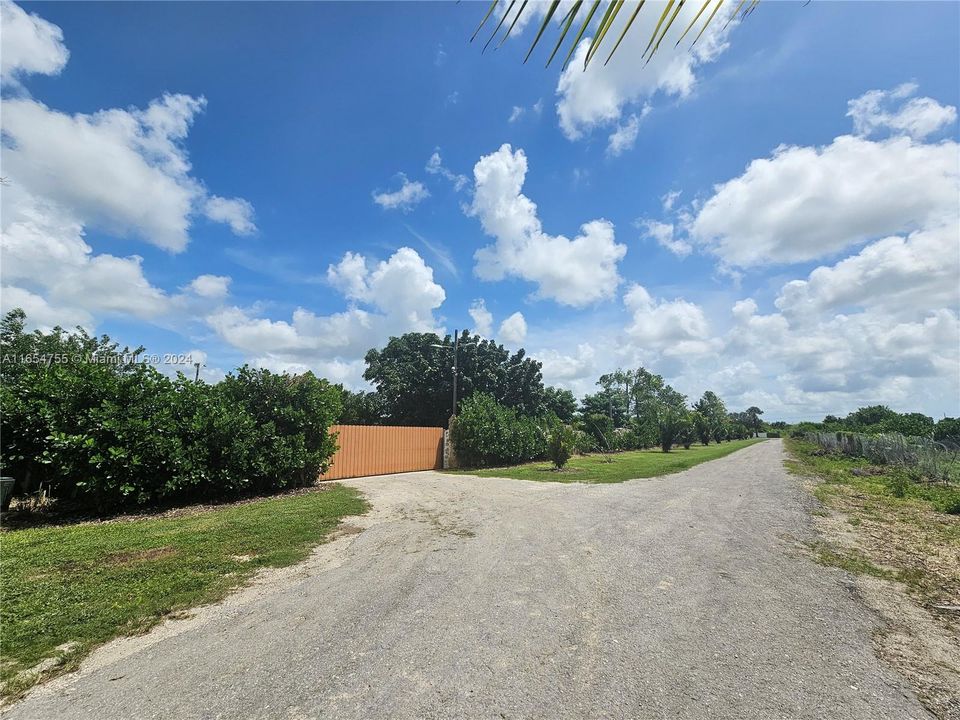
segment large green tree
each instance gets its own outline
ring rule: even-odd
[[[708,390],[702,396],[694,405],[694,409],[704,418],[706,434],[707,439],[711,438],[718,442],[726,438],[726,428],[728,424],[727,409],[722,400],[713,392]]]
[[[436,426],[446,426],[451,414],[454,355],[453,338],[449,335],[442,338],[432,333],[409,333],[390,339],[385,347],[368,351],[365,358],[367,365],[364,378],[373,384],[382,404],[384,421],[394,424]],[[540,363],[528,357],[523,349],[513,353],[493,341],[464,332],[460,337],[457,361],[458,404],[478,391],[489,394],[496,402],[523,415],[534,416],[540,413],[544,403],[544,391]]]
[[[764,413],[761,409],[755,406],[751,406],[746,410],[746,414],[749,420],[745,425],[751,430],[754,435],[759,435],[762,423],[760,416]]]
[[[562,422],[566,424],[573,422],[578,406],[577,401],[572,391],[565,389],[549,386],[544,388],[543,401],[543,410],[545,414],[554,414]]]

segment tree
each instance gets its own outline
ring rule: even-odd
[[[547,455],[554,465],[557,470],[561,470],[571,457],[576,448],[576,436],[572,428],[566,425],[558,425],[552,431],[549,437],[547,447]]]
[[[372,349],[364,356],[367,367],[363,377],[375,386],[387,416],[393,424],[444,426],[451,413],[451,393],[452,344],[449,338],[441,339],[433,333],[408,333],[398,337],[391,337],[383,350]],[[443,345],[439,349],[432,345]]]
[[[572,422],[577,412],[577,401],[572,391],[564,389],[549,386],[544,388],[542,410],[542,414],[554,414],[563,424],[568,424]]]
[[[849,429],[857,431],[869,431],[872,426],[876,426],[888,421],[892,421],[896,419],[897,413],[886,406],[881,405],[862,407],[850,414],[844,419],[844,423]]]
[[[658,415],[658,421],[660,441],[660,445],[663,452],[670,452],[675,442],[682,442],[686,431],[691,423],[688,411],[684,408],[672,406],[663,406]]]
[[[585,417],[596,415],[606,415],[614,427],[623,427],[627,425],[628,416],[626,402],[626,395],[613,389],[604,389],[597,393],[585,395],[581,402],[581,414]]]
[[[365,358],[367,365],[364,378],[373,383],[382,404],[384,418],[392,424],[445,426],[452,412],[453,340],[449,335],[441,339],[434,333],[408,333],[398,337],[391,337],[384,349],[370,349]],[[527,357],[523,348],[512,354],[500,344],[464,333],[461,337],[458,359],[458,405],[477,391],[487,393],[498,403],[527,416],[536,416],[542,410],[544,395],[540,363]]]
[[[749,422],[743,424],[750,428],[754,436],[758,436],[761,428],[761,421],[760,416],[764,413],[761,409],[755,406],[752,406],[747,409],[746,414],[749,420]]]
[[[938,441],[955,445],[960,445],[960,419],[954,418],[944,417],[936,423],[934,434],[934,439]]]
[[[615,449],[614,425],[609,415],[597,413],[584,416],[583,421],[584,430],[593,438],[595,448],[600,451],[609,452]]]
[[[711,427],[708,418],[700,410],[695,410],[691,415],[691,420],[694,432],[704,446],[709,445],[711,437]]]
[[[725,405],[721,399],[711,391],[705,391],[700,400],[694,405],[694,409],[704,416],[706,424],[707,436],[719,442],[726,438],[727,412]]]
[[[935,424],[933,418],[920,413],[904,413],[882,423],[883,430],[889,432],[896,432],[907,436],[929,438],[933,437],[935,432]]]
[[[343,408],[338,423],[344,425],[380,425],[385,424],[387,420],[381,397],[378,393],[365,391],[353,392],[340,386],[342,394],[341,400]]]

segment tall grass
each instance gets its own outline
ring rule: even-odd
[[[826,450],[854,457],[861,457],[879,465],[900,466],[921,479],[947,484],[960,482],[960,453],[958,449],[928,438],[908,437],[898,433],[880,433],[871,435],[851,432],[821,432],[807,432],[805,438]]]

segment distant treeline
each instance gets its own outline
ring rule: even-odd
[[[792,433],[799,436],[808,432],[829,431],[840,431],[869,434],[890,433],[898,433],[908,437],[926,438],[953,445],[960,445],[960,419],[948,417],[935,421],[932,417],[917,413],[899,413],[882,404],[860,408],[842,418],[828,414],[821,423],[803,422],[790,426]],[[788,426],[783,424],[784,429]]]

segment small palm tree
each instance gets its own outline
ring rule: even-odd
[[[623,0],[609,0],[590,43],[584,62],[584,71],[597,54],[619,14],[626,6],[633,8],[622,30],[603,64],[609,62],[627,34],[646,1],[627,3]],[[561,21],[560,35],[546,63],[548,67],[572,29],[581,10],[585,10],[582,21],[571,42],[563,62],[563,69],[567,66],[575,50],[601,5],[602,0],[587,2],[576,0]],[[647,64],[658,49],[687,0],[668,0],[643,53]],[[675,45],[677,47],[706,13],[705,19],[691,44],[695,46],[726,0],[704,0],[697,13],[683,31]],[[525,64],[529,59],[559,7],[561,0],[552,0],[533,42],[524,59]],[[732,0],[738,3],[727,19],[727,25],[736,17],[745,18],[758,6],[760,0]],[[518,0],[510,0],[504,13],[484,46],[484,50],[495,40]],[[528,0],[523,0],[506,29],[496,47],[500,47],[507,39],[528,4]],[[501,0],[492,0],[478,27],[471,38],[471,43],[491,18]],[[712,5],[711,12],[705,12]]]

